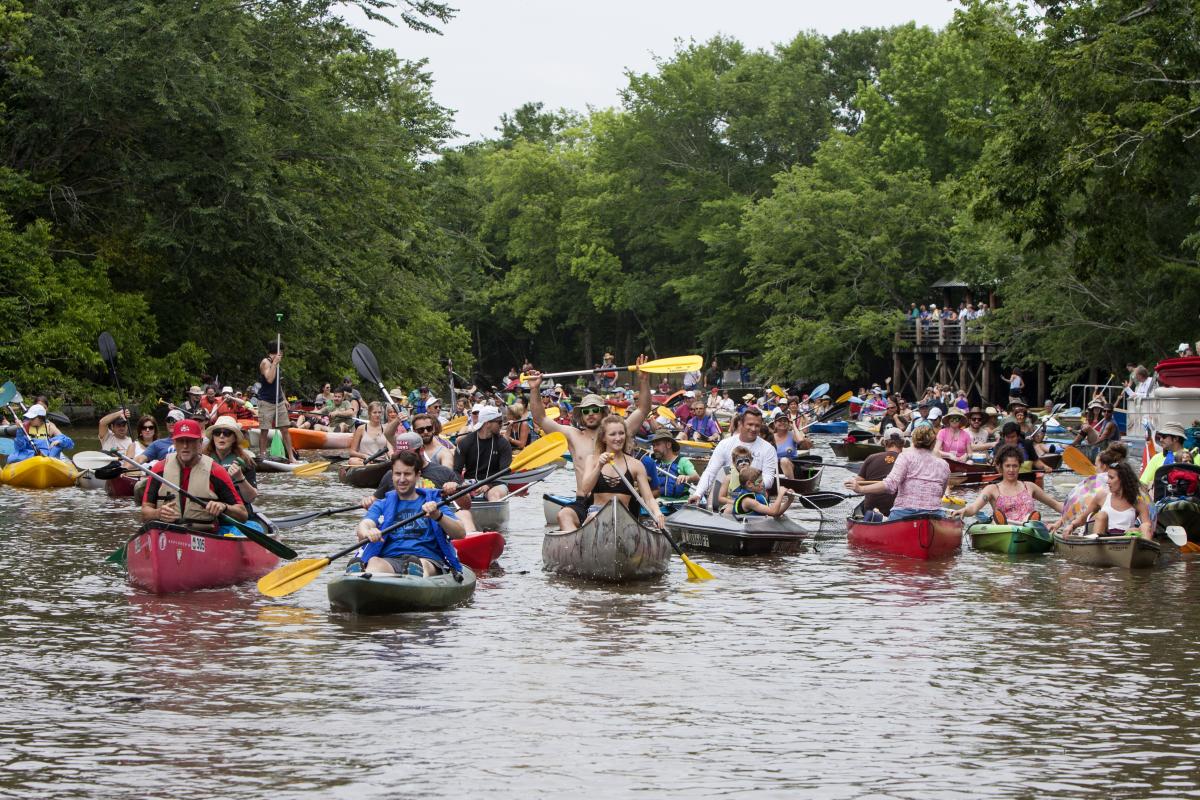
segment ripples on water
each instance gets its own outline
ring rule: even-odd
[[[1011,559],[966,551],[950,561],[930,564],[847,550],[842,519],[848,507],[825,511],[826,523],[798,556],[743,560],[697,555],[719,579],[689,584],[678,560],[665,580],[637,587],[606,588],[549,577],[540,571],[541,493],[516,501],[502,573],[483,578],[471,605],[444,613],[360,619],[328,611],[324,576],[289,598],[269,600],[249,586],[160,598],[132,591],[116,568],[101,561],[135,529],[131,506],[91,491],[24,492],[0,487],[0,534],[4,534],[0,659],[8,672],[0,720],[0,793],[28,797],[376,797],[457,795],[472,790],[496,796],[562,795],[585,787],[593,795],[889,797],[1199,797],[1197,563],[1179,562],[1140,573],[1084,568],[1050,556]],[[280,514],[342,504],[360,495],[329,476],[309,480],[273,475],[263,477],[266,508]],[[351,541],[353,520],[339,517],[291,532],[303,557],[328,553]],[[570,492],[573,476],[560,471],[545,486]],[[831,467],[824,485],[838,489],[845,474]]]

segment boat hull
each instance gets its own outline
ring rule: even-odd
[[[552,531],[545,534],[542,547],[543,569],[559,575],[615,583],[649,580],[660,577],[667,571],[671,550],[667,535],[644,526],[618,501],[612,500],[578,530],[568,532]]]
[[[132,498],[134,495],[134,490],[137,482],[135,478],[127,475],[121,475],[105,482],[105,491],[110,497],[119,498]]]
[[[718,513],[696,507],[686,507],[677,511],[667,519],[667,527],[676,541],[690,549],[703,550],[719,554],[735,556],[759,556],[800,552],[808,533],[788,518],[750,517],[740,521]]]
[[[260,546],[240,536],[227,537],[218,533],[201,533],[173,526],[146,528],[126,544],[126,560],[129,582],[137,587],[156,594],[175,593],[233,585],[258,579],[279,565],[279,558]]]
[[[79,472],[69,461],[43,456],[35,456],[16,463],[4,466],[0,471],[0,483],[19,488],[38,489],[48,489],[69,487],[75,484]]]
[[[1149,568],[1157,565],[1162,547],[1157,543],[1139,536],[1065,537],[1056,533],[1054,537],[1056,551],[1066,559],[1075,563],[1092,566],[1134,569]]]
[[[847,433],[849,429],[849,424],[845,421],[837,421],[833,422],[819,422],[811,424],[808,430],[809,433],[820,434],[839,434],[843,435]]]
[[[339,466],[338,475],[339,481],[345,484],[361,488],[375,489],[385,474],[390,471],[391,465],[389,461],[382,461],[376,463],[350,466],[346,465]]]
[[[505,528],[509,519],[509,503],[505,501],[489,501],[473,500],[469,509],[477,529],[481,530],[498,531]]]
[[[363,615],[372,615],[441,610],[467,602],[472,596],[476,587],[476,574],[465,564],[460,583],[450,573],[429,577],[367,573],[352,573],[340,575],[332,579],[327,586],[327,594],[333,610]]]
[[[834,454],[851,462],[859,462],[876,453],[883,452],[885,448],[881,445],[867,442],[834,442],[829,445]]]
[[[793,460],[795,478],[786,478],[781,473],[778,477],[780,485],[801,494],[813,494],[819,491],[823,469],[821,465],[814,466],[809,462]]]
[[[293,449],[307,449],[311,450],[324,449],[344,449],[349,447],[353,436],[351,432],[332,432],[303,429],[293,427],[288,429]]]
[[[928,560],[947,557],[955,554],[961,549],[963,530],[962,521],[934,517],[919,517],[889,522],[871,523],[853,517],[847,519],[848,543],[853,546],[917,559]]]
[[[463,538],[452,540],[460,562],[477,573],[485,572],[497,561],[504,550],[505,544],[505,539],[500,533],[493,531],[487,531],[470,534]]]
[[[1054,541],[1038,537],[1030,526],[1018,525],[983,523],[970,525],[965,532],[970,538],[972,549],[981,551],[1008,554],[1038,554],[1048,552],[1054,548]]]

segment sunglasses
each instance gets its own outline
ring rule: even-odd
[[[579,409],[581,414],[597,414],[602,413],[604,409],[602,407],[592,406],[588,406],[586,407],[582,407]]]
[[[224,436],[235,437],[237,433],[227,430],[221,429],[213,432],[213,437]]]
[[[432,426],[424,426],[420,427],[414,427],[413,431],[419,434],[423,433],[432,432],[436,429]]]
[[[740,458],[734,461],[735,465],[751,464],[753,459]]]
[[[984,418],[982,417],[977,416],[973,416],[968,419],[973,422],[982,422]]]
[[[147,430],[152,431],[156,431],[158,426],[152,425],[140,426],[140,430],[145,431]]]

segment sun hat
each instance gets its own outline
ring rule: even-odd
[[[392,399],[397,400],[401,400],[406,399],[407,395],[401,387],[395,387],[389,391],[389,395]]]
[[[210,426],[204,432],[206,437],[211,438],[216,430],[228,430],[233,432],[241,439],[243,432],[240,426],[234,417],[227,415],[222,415]]]
[[[172,440],[188,439],[199,440],[203,438],[203,433],[201,427],[197,421],[187,419],[177,422],[172,432]]]
[[[426,408],[435,405],[441,406],[441,401],[437,397],[431,396],[426,402]]]
[[[1098,398],[1093,400],[1088,404],[1088,408],[1098,408],[1104,410],[1108,408],[1107,402]]]
[[[993,418],[997,417],[999,413],[997,409],[993,406],[989,406],[983,411],[986,415]]]
[[[650,436],[649,442],[652,444],[658,441],[668,441],[673,443],[678,450],[678,444],[673,435],[670,431],[660,429]]]
[[[1027,409],[1029,408],[1028,404],[1021,398],[1017,397],[1010,400],[1009,404],[1009,408],[1012,409],[1017,407],[1021,407]]]
[[[178,409],[171,409],[166,416],[167,421],[178,423],[185,419],[185,414]]]
[[[187,393],[190,395],[199,395],[204,394],[202,390],[198,385],[194,385],[189,388]]]
[[[399,452],[415,450],[419,450],[423,445],[423,441],[420,435],[412,432],[398,435],[395,440],[395,451]]]
[[[584,396],[579,403],[579,407],[597,406],[603,408],[606,406],[606,401],[597,394],[591,393]]]
[[[959,418],[963,420],[967,420],[967,415],[962,410],[955,406],[951,406],[942,417],[947,420],[953,417]]]
[[[742,399],[748,401],[753,401],[755,396],[751,393],[746,393],[748,394],[743,395]]]
[[[492,421],[498,421],[501,419],[501,415],[498,409],[493,406],[484,406],[480,411],[478,421],[481,426],[486,423]]]
[[[1168,435],[1176,437],[1182,440],[1186,438],[1186,431],[1180,423],[1176,422],[1168,422],[1161,425],[1157,430],[1157,434],[1162,435]]]
[[[34,405],[30,406],[24,414],[24,419],[32,419],[38,417],[44,417],[48,414],[46,409],[41,403],[35,403]]]

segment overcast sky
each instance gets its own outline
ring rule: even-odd
[[[719,33],[733,37],[753,48],[769,48],[773,43],[788,41],[804,29],[830,35],[844,29],[893,25],[910,21],[940,29],[950,18],[956,5],[952,0],[844,0],[829,2],[770,0],[658,0],[586,2],[571,0],[448,0],[459,12],[441,36],[415,33],[403,26],[367,25],[379,46],[391,48],[406,59],[427,58],[434,78],[436,101],[455,111],[456,127],[469,138],[492,137],[500,115],[528,101],[541,101],[548,107],[578,110],[616,105],[626,69],[652,71],[655,56],[669,58],[675,49],[675,39],[704,41]]]

